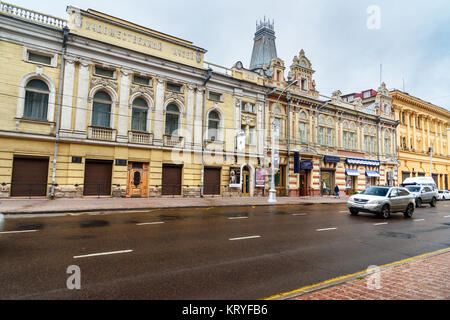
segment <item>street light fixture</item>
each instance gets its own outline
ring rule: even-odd
[[[433,165],[432,167],[433,159],[433,147],[436,140],[438,136],[440,136],[444,134],[445,133],[450,131],[450,129],[446,129],[448,130],[445,130],[439,134],[435,136],[432,143],[429,152],[430,150],[430,176],[432,179],[433,175]]]
[[[273,111],[272,130],[272,164],[271,177],[272,175],[271,184],[271,188],[269,191],[269,197],[268,202],[271,203],[277,203],[276,195],[275,182],[275,154],[274,150],[275,142],[275,133],[274,135],[275,129],[275,114]],[[277,100],[276,105],[277,107],[282,95],[292,86],[298,83],[298,79],[289,84],[282,92],[279,96]]]

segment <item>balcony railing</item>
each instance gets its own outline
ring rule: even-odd
[[[144,132],[140,132],[130,131],[129,134],[129,143],[140,144],[145,144],[149,145],[153,144],[153,134]]]
[[[183,148],[184,146],[184,137],[177,136],[171,135],[164,135],[163,140],[164,146],[168,147],[172,147]]]
[[[0,2],[0,11],[1,13],[27,20],[37,23],[61,29],[67,26],[67,21],[59,18],[44,14],[14,5],[2,2]]]
[[[88,130],[88,139],[94,140],[111,141],[116,141],[116,130],[114,129],[107,128],[93,127],[89,127]]]

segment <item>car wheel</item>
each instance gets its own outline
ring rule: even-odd
[[[433,198],[430,204],[431,207],[436,207],[437,203],[436,198]]]
[[[411,218],[413,216],[414,212],[414,206],[413,204],[409,204],[404,214],[405,217],[407,218]]]
[[[380,216],[385,219],[388,219],[390,217],[390,213],[391,214],[389,205],[384,205],[381,211]]]
[[[354,209],[350,209],[350,212],[352,216],[357,216],[359,214],[359,210]]]
[[[422,199],[420,198],[419,197],[416,201],[416,207],[419,208],[422,206]]]

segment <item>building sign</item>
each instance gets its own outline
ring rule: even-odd
[[[194,46],[191,42],[173,37],[156,31],[145,28],[117,18],[112,17],[96,11],[90,10],[86,11],[80,10],[74,10],[73,7],[69,7],[70,18],[69,19],[69,26],[71,33],[86,37],[95,40],[118,46],[181,63],[201,68],[203,68],[203,58],[205,50]]]
[[[256,168],[256,187],[265,187],[266,170],[262,168],[258,168],[257,170]]]
[[[280,161],[279,152],[274,152],[274,162],[275,166],[278,166]]]
[[[230,180],[229,187],[232,188],[240,188],[241,186],[241,171],[240,167],[231,167],[230,170]]]
[[[331,156],[324,156],[324,162],[331,163],[339,163],[341,159],[339,158],[341,157]]]
[[[304,170],[313,170],[314,166],[312,161],[308,160],[303,160],[305,161],[301,161],[301,169]]]
[[[295,174],[299,174],[301,169],[300,160],[300,156],[299,152],[295,152],[294,155],[294,172]]]

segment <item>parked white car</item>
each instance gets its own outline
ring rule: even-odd
[[[442,190],[438,191],[438,200],[442,201],[449,200],[450,200],[450,191],[445,190]]]

